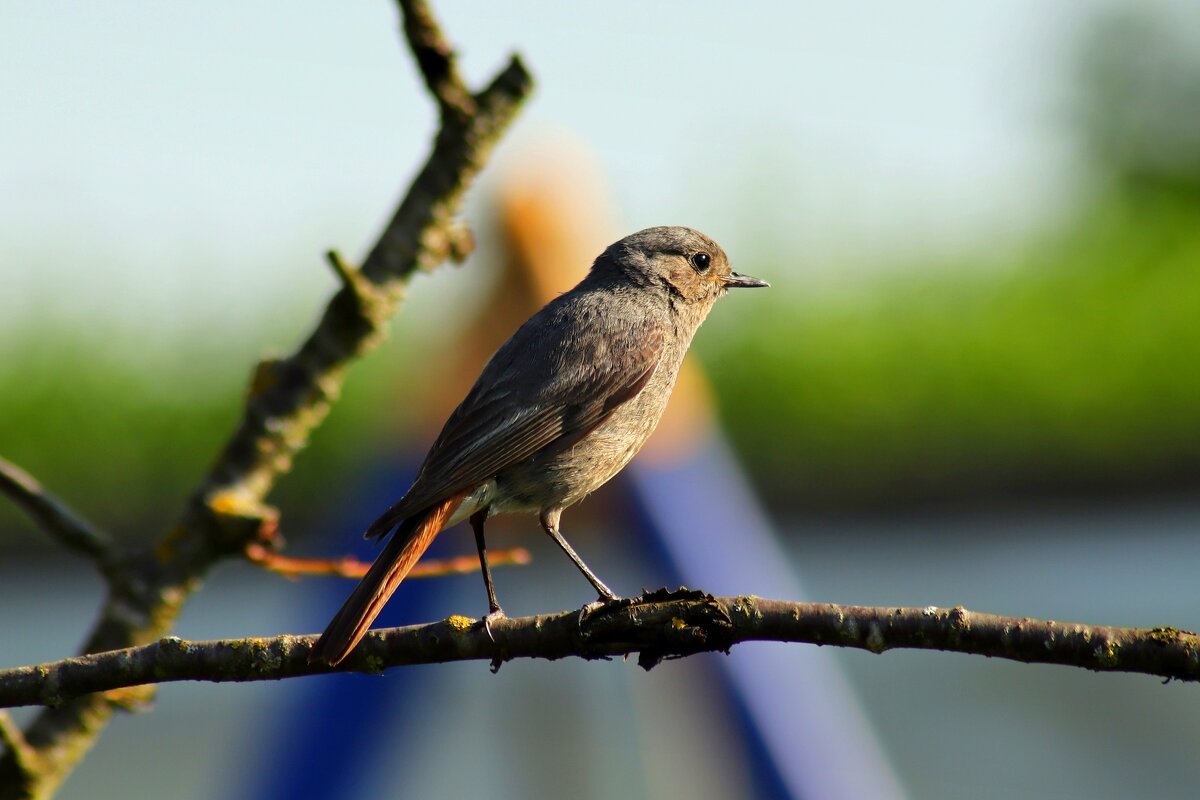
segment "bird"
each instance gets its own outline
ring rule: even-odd
[[[388,542],[309,652],[309,662],[336,666],[352,652],[398,586],[441,530],[466,519],[473,531],[489,605],[485,625],[503,616],[488,564],[484,528],[489,516],[500,513],[537,513],[541,527],[587,579],[603,602],[619,599],[584,562],[560,532],[562,511],[596,490],[628,464],[653,432],[664,410],[692,338],[717,301],[728,289],[766,287],[768,282],[732,271],[723,248],[705,234],[684,226],[658,226],[635,232],[606,247],[577,286],[553,299],[526,321],[492,356],[431,447],[410,489],[367,528],[364,537]]]

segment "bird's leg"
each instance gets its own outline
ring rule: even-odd
[[[489,510],[485,508],[470,516],[469,521],[474,533],[481,569],[488,598],[489,612],[483,619],[485,628],[491,638],[491,622],[504,617],[504,613],[497,600],[487,556],[484,532],[484,525]]]
[[[558,508],[546,510],[542,512],[539,519],[544,530],[558,545],[567,555],[579,570],[598,592],[600,600],[608,603],[619,599],[586,565],[570,545],[562,536],[559,530],[559,522],[562,510]]]

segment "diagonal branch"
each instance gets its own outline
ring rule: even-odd
[[[467,89],[455,63],[453,51],[424,2],[409,0],[400,0],[404,13],[404,32],[427,87],[438,103],[443,116],[453,116],[466,117],[475,112],[475,100]]]
[[[41,528],[67,548],[102,563],[110,557],[112,550],[112,543],[109,538],[44,489],[39,482],[26,472],[5,459],[0,458],[0,492],[7,495]]]
[[[432,269],[449,258],[460,259],[469,248],[470,238],[455,217],[464,194],[531,90],[532,78],[516,56],[479,94],[472,94],[454,67],[451,49],[440,47],[447,67],[433,85],[427,58],[420,65],[441,109],[441,125],[427,160],[359,271],[338,257],[334,263],[342,283],[312,333],[289,358],[264,360],[254,371],[241,420],[180,517],[152,549],[125,557],[109,579],[109,594],[81,653],[94,653],[142,645],[168,634],[186,600],[199,588],[208,570],[224,558],[239,556],[263,526],[272,526],[278,514],[264,500],[337,400],[348,364],[378,344],[410,278],[418,271]],[[42,711],[24,732],[37,773],[30,776],[11,746],[0,755],[0,799],[49,796],[92,745],[123,698],[93,693]],[[401,0],[409,49],[420,56],[444,39],[423,0]],[[457,113],[446,113],[446,105],[456,96]]]
[[[880,653],[890,649],[940,650],[1002,658],[1022,662],[1066,665],[1097,671],[1134,672],[1187,681],[1200,680],[1200,635],[1170,628],[1119,628],[1000,616],[961,609],[869,607],[767,600],[750,596],[716,597],[682,589],[673,593],[662,590],[593,609],[491,621],[487,629],[480,621],[456,615],[439,622],[373,632],[338,668],[309,664],[307,656],[317,636],[282,636],[273,638],[188,642],[171,636],[153,644],[33,666],[0,671],[0,706],[55,704],[74,696],[148,683],[189,680],[217,682],[275,680],[336,671],[377,672],[394,666],[468,660],[489,660],[495,668],[513,658],[604,658],[639,653],[639,664],[648,670],[664,659],[711,651],[725,651],[745,641],[774,641],[850,647]]]
[[[24,783],[30,783],[34,781],[40,768],[39,759],[37,754],[24,737],[23,733],[6,711],[0,711],[0,741],[12,755],[16,765],[19,779]]]

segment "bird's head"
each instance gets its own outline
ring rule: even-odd
[[[733,272],[722,248],[709,237],[693,229],[680,226],[661,226],[641,230],[622,239],[608,247],[593,266],[592,271],[623,278],[636,285],[662,289],[684,303],[710,305],[729,288],[767,287],[767,282]]]

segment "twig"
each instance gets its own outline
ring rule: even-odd
[[[41,528],[67,548],[102,563],[110,557],[112,550],[112,543],[109,538],[44,489],[39,482],[26,472],[5,459],[0,458],[0,491],[7,495]]]
[[[0,710],[0,740],[12,754],[18,768],[20,777],[27,783],[33,783],[40,768],[37,752],[29,745],[20,729],[13,721],[8,713]]]
[[[441,32],[427,5],[419,0],[399,0],[404,12],[404,33],[430,93],[435,97],[444,116],[451,115],[465,117],[475,113],[475,100],[467,89],[455,63],[453,50]]]
[[[437,96],[442,122],[430,155],[354,279],[344,280],[308,339],[288,358],[264,361],[255,370],[242,418],[178,521],[150,551],[122,560],[120,576],[110,578],[110,594],[80,652],[95,653],[145,644],[168,634],[186,600],[201,584],[208,570],[222,559],[239,555],[278,514],[264,500],[337,399],[348,365],[383,339],[389,319],[415,272],[431,269],[449,258],[461,258],[471,241],[455,218],[465,192],[531,90],[531,76],[515,56],[482,92],[472,95],[453,66],[452,52],[444,45],[439,51],[445,67],[433,85],[427,53],[444,41],[427,6],[419,0],[401,0],[409,48],[420,58],[422,74]],[[49,796],[102,732],[118,703],[102,695],[89,695],[40,712],[24,734],[37,752],[38,771],[31,786],[11,749],[0,755],[0,799]]]
[[[350,556],[334,559],[300,558],[281,555],[263,544],[254,542],[246,546],[245,553],[250,561],[270,571],[288,578],[295,578],[303,576],[335,576],[358,579],[363,577],[371,566],[371,562],[362,561]],[[420,562],[408,573],[408,578],[426,578],[471,573],[479,570],[480,566],[476,555],[467,555],[443,559],[427,559]],[[530,553],[524,548],[489,550],[489,562],[492,567],[530,564]]]
[[[375,672],[394,666],[467,660],[490,660],[494,667],[513,658],[602,658],[639,653],[639,664],[649,670],[664,659],[711,651],[725,651],[744,641],[776,641],[852,647],[876,653],[899,648],[951,651],[1033,663],[1068,665],[1096,671],[1134,672],[1187,681],[1200,680],[1200,636],[1171,628],[1117,628],[992,615],[961,609],[868,607],[766,600],[749,596],[715,598],[696,591],[660,592],[583,611],[491,621],[490,632],[477,620],[456,615],[439,622],[373,632],[336,671]],[[76,695],[151,682],[194,680],[216,682],[274,680],[329,672],[329,667],[308,664],[307,655],[316,636],[285,636],[271,638],[188,642],[173,637],[148,645],[0,672],[0,706],[59,703]]]

